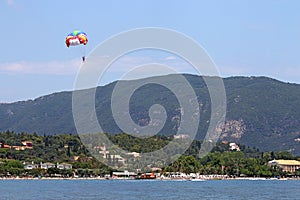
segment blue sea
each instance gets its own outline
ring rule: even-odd
[[[99,199],[134,199],[138,200],[143,199],[174,199],[178,200],[183,199],[217,199],[232,200],[251,199],[255,200],[260,199],[265,199],[276,200],[274,199],[287,200],[300,199],[300,180],[220,180],[198,181],[182,181],[148,180],[0,180],[0,199],[3,200],[22,200],[45,199],[51,200],[70,199],[82,200]]]

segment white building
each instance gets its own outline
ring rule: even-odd
[[[271,160],[273,161],[269,161],[268,164],[270,166],[278,166],[283,169],[282,170],[286,172],[290,172],[294,173],[295,171],[300,169],[300,162],[296,160]]]
[[[34,164],[34,162],[28,163],[24,162],[23,165],[24,163],[24,169],[31,170],[31,169],[35,169],[39,168],[38,164]]]
[[[62,170],[65,169],[72,169],[72,165],[70,164],[64,163],[60,163],[62,164],[57,163],[57,168]]]
[[[240,147],[235,143],[229,143],[229,150],[234,151],[240,151]]]
[[[51,163],[41,163],[40,166],[41,169],[44,169],[55,168],[55,164]]]
[[[186,134],[176,134],[175,136],[174,134],[174,139],[186,139],[190,138],[190,136]]]

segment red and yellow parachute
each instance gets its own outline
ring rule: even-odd
[[[83,33],[85,32],[78,30],[76,30],[67,35],[65,42],[67,47],[72,46],[76,46],[81,44],[86,45],[88,41],[88,39],[86,33]]]

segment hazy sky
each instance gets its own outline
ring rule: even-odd
[[[121,32],[136,28],[149,27],[157,27],[166,28],[181,32],[197,41],[207,52],[214,61],[222,77],[235,76],[266,76],[287,82],[300,83],[300,0],[211,0],[207,1],[191,0],[182,1],[166,0],[131,1],[127,0],[88,1],[64,0],[1,0],[0,5],[1,38],[0,55],[0,70],[1,90],[0,102],[10,102],[31,99],[44,95],[65,90],[72,90],[75,78],[80,66],[83,51],[88,55],[97,45],[112,36]],[[150,51],[129,55],[125,58],[119,60],[116,66],[120,69],[124,66],[143,64],[147,62],[165,63],[171,55]],[[64,43],[66,35],[75,29],[81,29],[87,33],[90,43],[84,48],[67,48]],[[116,80],[122,71],[112,71],[105,76],[107,82]]]

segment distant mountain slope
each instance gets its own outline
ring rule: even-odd
[[[226,91],[227,99],[227,110],[226,121],[220,140],[237,141],[243,144],[270,151],[283,150],[290,150],[294,153],[300,155],[300,143],[296,138],[300,138],[300,85],[296,84],[285,83],[266,77],[232,77],[223,79]],[[0,104],[0,131],[11,130],[18,132],[26,132],[42,134],[76,133],[72,112],[72,92],[61,92],[41,97],[34,100],[25,101],[7,104]],[[133,95],[130,101],[130,112],[132,119],[138,124],[145,125],[149,122],[148,110],[151,105],[156,104],[160,104],[164,106],[167,112],[167,122],[160,133],[165,135],[174,134],[178,127],[180,119],[180,111],[178,101],[172,92],[165,88],[156,84],[148,84],[138,89]],[[99,122],[104,131],[112,134],[121,132],[112,117],[111,104],[111,95],[116,82],[104,86],[98,87],[96,94],[96,110]],[[192,75],[184,75],[191,84],[197,94],[200,107],[201,115],[200,127],[196,138],[201,139],[206,132],[210,115],[210,105],[209,94],[205,83],[201,77]],[[128,88],[124,87],[124,91]]]

